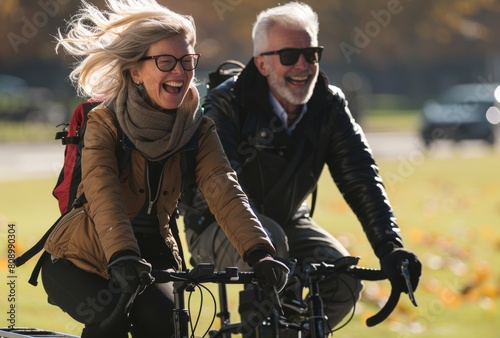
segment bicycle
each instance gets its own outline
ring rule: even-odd
[[[271,291],[272,301],[275,305],[268,314],[264,315],[256,327],[249,327],[247,322],[231,322],[226,288],[227,284],[261,285],[261,281],[257,281],[253,272],[241,272],[234,268],[229,267],[224,271],[214,271],[214,264],[199,264],[191,270],[181,271],[153,270],[152,274],[156,283],[174,282],[175,301],[176,307],[174,311],[175,337],[180,338],[194,337],[193,333],[194,329],[188,311],[185,307],[184,293],[193,291],[195,286],[207,283],[217,283],[218,285],[220,311],[216,314],[220,319],[220,329],[206,330],[211,338],[229,338],[233,334],[245,334],[252,330],[260,330],[256,337],[279,337],[279,331],[285,329],[301,332],[306,328],[309,337],[326,337],[330,333],[327,329],[327,324],[323,309],[318,283],[321,278],[340,273],[346,273],[361,280],[378,281],[388,279],[381,270],[357,267],[359,257],[349,257],[342,258],[333,264],[319,263],[308,264],[304,269],[302,276],[305,287],[309,288],[309,294],[294,309],[304,317],[301,325],[289,320],[281,315],[282,305],[276,292]],[[395,308],[400,298],[400,293],[392,288],[388,300],[378,313],[367,319],[366,324],[370,327],[378,324],[387,318]],[[409,284],[409,274],[406,268],[408,262],[401,262],[401,271],[406,280]],[[416,306],[416,302],[410,283],[409,286],[411,302]],[[190,337],[189,328],[192,332]],[[291,306],[286,304],[282,306]]]
[[[253,272],[240,272],[237,268],[229,267],[222,271],[215,271],[214,264],[198,264],[193,269],[184,271],[164,270],[153,270],[152,274],[156,283],[174,282],[175,304],[174,314],[175,338],[183,338],[194,337],[194,331],[197,325],[193,325],[189,312],[185,304],[185,292],[191,292],[198,286],[207,283],[218,283],[220,311],[216,315],[220,320],[220,328],[206,331],[203,335],[209,334],[210,338],[230,338],[232,334],[244,334],[255,331],[257,337],[265,337],[280,338],[280,330],[291,330],[297,332],[296,337],[301,337],[301,333],[305,330],[311,338],[317,337],[322,338],[328,336],[327,323],[324,313],[318,283],[321,278],[341,273],[345,273],[362,280],[377,281],[386,279],[385,275],[381,270],[371,269],[356,266],[360,258],[348,256],[340,259],[333,264],[319,263],[312,263],[304,267],[301,278],[303,287],[310,289],[308,295],[294,304],[282,304],[275,290],[270,292],[273,306],[269,309],[269,313],[263,314],[261,319],[252,326],[245,322],[231,322],[226,285],[233,284],[239,284],[256,287],[253,291],[258,289],[262,290],[262,281],[257,280]],[[0,337],[76,337],[71,335],[29,328],[20,328],[11,330],[0,329]],[[367,319],[366,324],[370,326],[377,325],[388,317],[396,307],[400,297],[400,293],[392,289],[388,300],[378,313]],[[122,297],[109,320],[113,321],[113,316],[128,314],[136,295]],[[409,279],[409,274],[406,268],[407,262],[401,262],[401,272],[407,282],[410,298],[413,304],[417,305]],[[283,307],[292,309],[303,317],[299,323],[282,316]],[[290,266],[293,272],[293,261]]]

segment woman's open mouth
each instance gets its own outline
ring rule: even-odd
[[[182,88],[184,83],[181,81],[169,81],[162,84],[163,89],[169,93],[173,94],[177,94],[181,92]]]

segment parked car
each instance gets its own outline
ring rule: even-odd
[[[0,120],[21,121],[29,121],[46,122],[55,124],[63,122],[67,119],[68,114],[66,107],[55,99],[53,91],[47,88],[39,87],[30,87],[24,79],[12,75],[0,74]]]
[[[500,84],[484,83],[472,83],[470,84],[462,84],[451,87],[443,93],[435,100],[431,100],[425,103],[421,113],[422,121],[420,134],[424,144],[428,147],[437,140],[452,140],[456,142],[464,140],[482,140],[493,146],[496,140],[496,126],[500,121]]]

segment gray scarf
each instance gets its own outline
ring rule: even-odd
[[[132,143],[147,159],[155,161],[163,159],[173,154],[180,149],[191,139],[201,122],[202,114],[199,108],[199,95],[196,87],[190,87],[181,105],[176,110],[166,111],[161,111],[154,108],[147,103],[140,94],[139,90],[130,82],[127,89],[120,92],[114,104],[114,110],[121,128]]]

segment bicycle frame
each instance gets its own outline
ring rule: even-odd
[[[325,327],[327,327],[326,320],[324,313],[323,306],[323,302],[321,298],[319,289],[318,280],[315,276],[309,276],[309,280],[308,282],[310,289],[309,303],[310,311],[309,321],[310,337],[325,337]]]
[[[31,328],[17,327],[15,328],[0,328],[0,338],[6,338],[39,337],[65,338],[78,338],[77,336],[56,332],[38,329],[36,328]]]
[[[176,308],[173,313],[174,324],[175,330],[175,338],[188,337],[189,334],[188,329],[189,314],[187,309],[185,308],[184,291],[190,286],[184,282],[174,282],[174,293]]]

